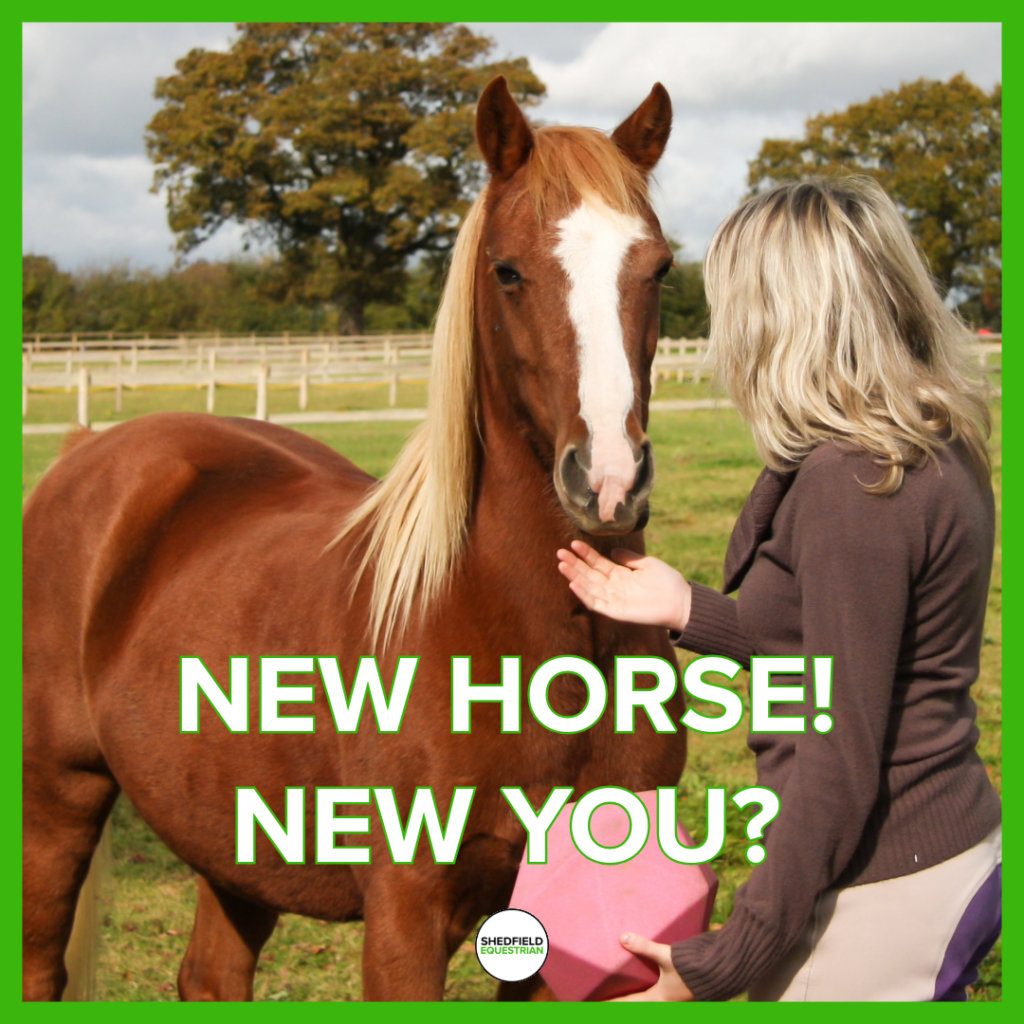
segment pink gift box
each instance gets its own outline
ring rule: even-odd
[[[652,822],[646,844],[634,858],[620,865],[595,864],[578,851],[570,836],[570,816],[575,805],[567,804],[548,831],[547,864],[527,864],[525,852],[509,907],[524,910],[536,916],[547,930],[550,953],[540,973],[557,999],[564,1001],[601,1000],[649,988],[657,979],[658,971],[650,962],[625,951],[617,939],[626,930],[666,944],[681,941],[707,929],[718,885],[717,877],[707,865],[681,865],[663,855],[657,840],[657,793],[649,791],[638,794]],[[604,847],[619,846],[627,837],[630,822],[624,808],[604,804],[593,813],[589,826],[594,840]],[[685,829],[678,827],[679,839],[686,845],[695,845]]]

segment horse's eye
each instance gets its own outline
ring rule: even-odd
[[[654,278],[658,283],[662,283],[665,279],[673,265],[673,261],[669,260],[660,267],[655,273]]]
[[[521,282],[521,275],[513,268],[506,264],[495,264],[495,272],[499,282],[503,286],[512,286]]]

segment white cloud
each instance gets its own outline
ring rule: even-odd
[[[538,53],[530,63],[549,87],[550,106],[602,112],[639,102],[656,79],[666,85],[679,109],[776,110],[798,106],[809,114],[840,104],[844,106],[916,77],[947,77],[964,70],[976,83],[989,86],[1000,78],[1000,26],[987,24],[618,24],[605,26],[576,59],[560,64]]]
[[[717,226],[738,203],[746,192],[747,161],[759,148],[762,140],[769,137],[788,137],[799,133],[803,122],[802,114],[783,113],[774,115],[755,112],[736,112],[723,117],[684,112],[676,115],[670,144],[655,172],[654,202],[666,233],[685,246],[684,259],[700,259]]]
[[[138,267],[165,267],[173,261],[173,237],[167,226],[164,196],[149,193],[153,170],[148,158],[140,155],[98,157],[84,154],[58,155],[41,154],[25,156],[23,186],[23,252],[54,256],[63,269],[128,261]],[[242,230],[232,225],[221,230],[214,239],[195,250],[190,258],[219,259],[238,253],[244,243]]]
[[[24,145],[32,153],[82,153],[100,157],[143,152],[143,129],[160,105],[152,98],[156,79],[174,73],[174,63],[192,48],[223,49],[234,27],[230,24],[48,24],[23,25],[23,101]]]
[[[525,50],[535,71],[548,86],[548,97],[533,115],[547,122],[589,124],[609,131],[640,103],[656,80],[663,82],[672,97],[675,116],[673,135],[656,175],[662,189],[658,206],[666,232],[685,243],[689,257],[700,258],[716,226],[745,194],[748,161],[755,157],[765,137],[798,137],[808,116],[838,110],[921,77],[947,80],[961,71],[986,90],[1001,79],[1001,27],[997,24],[738,24],[608,24],[584,40],[576,56],[569,60],[550,59],[539,45]]]
[[[700,258],[714,228],[744,194],[747,165],[767,137],[797,137],[808,115],[839,109],[921,76],[946,79],[961,71],[986,90],[1001,79],[1001,30],[998,24],[523,24],[475,23],[471,27],[497,39],[493,58],[525,55],[548,88],[548,97],[530,115],[550,122],[588,124],[609,130],[632,111],[658,79],[670,90],[676,114],[675,130],[656,176],[662,189],[658,205],[666,232],[684,242],[691,257]],[[223,49],[234,30],[231,24],[31,24],[24,27],[25,246],[56,257],[64,265],[129,258],[140,265],[168,265],[174,257],[162,199],[149,193],[153,169],[144,156],[142,132],[158,106],[151,96],[156,78],[173,73],[175,61],[195,46]],[[213,258],[242,248],[239,229],[225,228],[197,254]]]
[[[535,23],[466,23],[476,34],[490,36],[497,44],[487,59],[492,61],[517,58],[527,53],[534,57],[542,57],[555,62],[566,62],[575,59],[586,45],[605,28],[605,23],[549,23],[539,25]]]

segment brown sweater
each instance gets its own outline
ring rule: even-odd
[[[881,471],[866,452],[845,444],[827,443],[814,450],[795,473],[762,472],[734,529],[725,563],[725,594],[742,585],[738,601],[696,584],[690,620],[677,645],[702,654],[725,655],[747,665],[751,656],[805,656],[808,671],[804,679],[772,676],[773,686],[804,682],[806,704],[774,704],[772,714],[807,714],[808,732],[751,735],[747,742],[757,757],[758,784],[778,793],[782,807],[767,831],[766,858],[738,892],[732,916],[719,932],[700,935],[672,947],[674,964],[698,1000],[722,1000],[743,992],[787,952],[805,928],[815,897],[826,889],[868,883],[910,874],[949,859],[979,842],[1000,822],[1000,804],[975,749],[978,733],[970,687],[977,676],[993,550],[994,508],[991,490],[980,488],[961,446],[955,445],[939,458],[907,472],[901,489],[891,497],[866,494],[860,483],[878,480]],[[809,726],[815,712],[811,657],[833,657],[832,731],[821,736]]]

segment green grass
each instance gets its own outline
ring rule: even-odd
[[[721,565],[731,528],[761,467],[746,427],[731,410],[655,413],[650,428],[658,462],[652,516],[647,532],[648,550],[676,566],[689,578],[713,586],[721,585]],[[169,852],[124,799],[114,813],[114,876],[106,897],[98,998],[110,1000],[176,1000],[175,977],[188,940],[194,906],[192,871]],[[359,999],[362,924],[334,925],[285,914],[263,952],[256,978],[256,999],[282,1001]],[[707,787],[724,786],[730,792],[755,783],[754,761],[745,744],[745,727],[719,735],[689,733],[689,760],[680,784],[681,816],[699,842]],[[997,545],[979,680],[974,689],[981,731],[979,752],[997,789],[1001,787],[1001,549]],[[388,423],[323,425],[303,428],[378,476],[386,471],[413,425]],[[712,925],[727,919],[737,888],[752,870],[746,860],[745,815],[729,815],[726,845],[713,866],[721,882]],[[481,971],[468,941],[456,954],[450,966],[446,999],[486,1000],[494,997],[495,983]],[[59,451],[59,437],[25,437],[23,483],[26,495]],[[1001,1000],[1001,946],[986,959],[972,998],[981,1001]],[[709,393],[706,384],[662,382],[655,398],[696,397]],[[1001,494],[1000,408],[995,406],[993,446],[997,508]],[[148,411],[172,407],[168,391]],[[745,674],[733,682],[738,692],[746,693]],[[341,403],[359,400],[339,393],[333,397]]]

